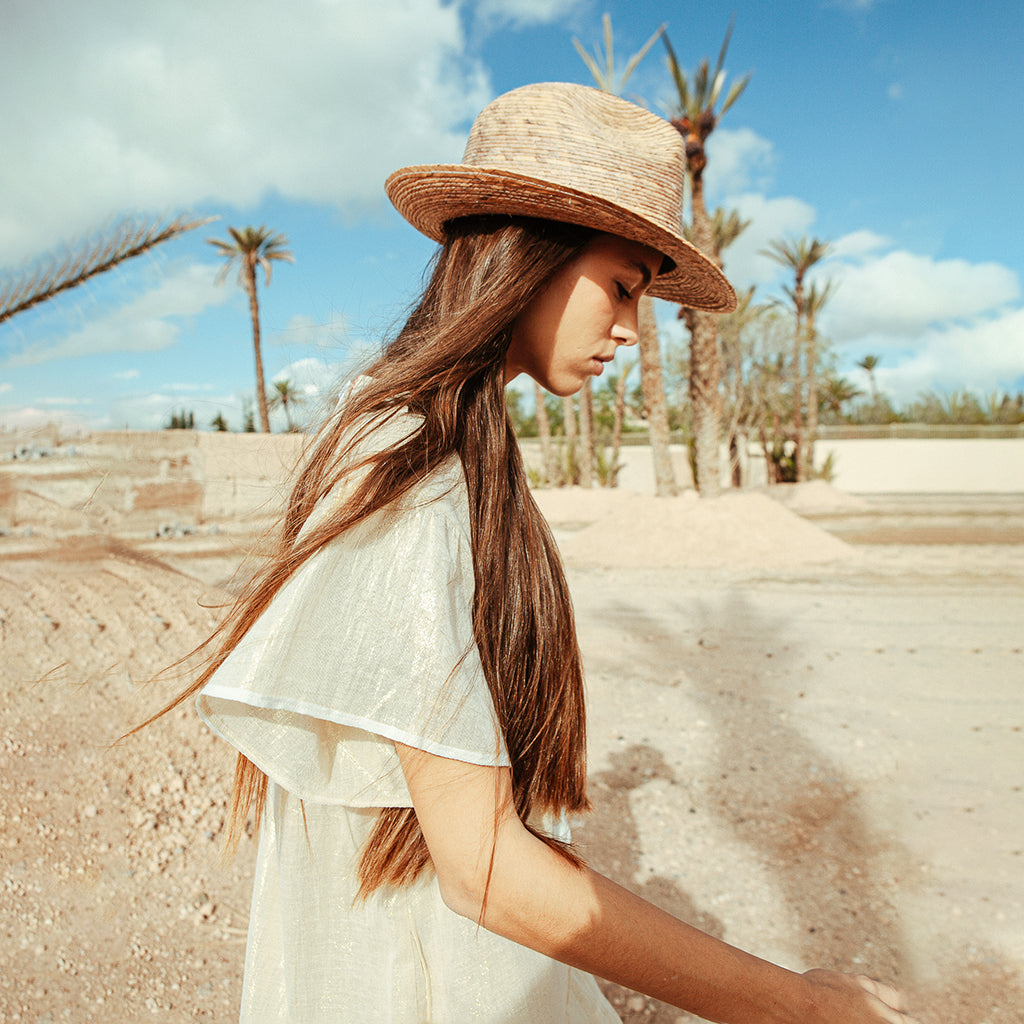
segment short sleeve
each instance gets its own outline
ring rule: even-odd
[[[457,499],[465,500],[465,483],[460,489],[379,513],[321,549],[292,577],[199,694],[196,707],[207,724],[279,784],[306,801],[355,806],[412,806],[394,745],[394,740],[445,757],[485,765],[509,764],[472,631],[473,566],[466,524]]]

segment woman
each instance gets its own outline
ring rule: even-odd
[[[246,961],[243,1022],[589,1022],[618,1020],[591,975],[598,974],[716,1021],[861,1023],[902,1020],[893,991],[866,980],[822,971],[800,976],[751,957],[680,922],[588,869],[572,851],[566,819],[586,810],[582,676],[569,596],[555,544],[533,501],[505,409],[504,385],[524,371],[556,395],[571,395],[623,346],[637,341],[637,305],[644,292],[710,310],[731,310],[735,296],[720,272],[680,237],[682,141],[665,121],[617,98],[575,85],[537,85],[499,97],[477,118],[461,165],[405,168],[388,179],[388,194],[406,219],[442,244],[424,295],[395,341],[355,384],[312,446],[290,498],[277,552],[240,598],[216,637],[215,651],[191,690],[203,719],[240,752],[228,834],[235,844],[251,810],[262,824]]]

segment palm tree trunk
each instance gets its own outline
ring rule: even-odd
[[[794,339],[793,369],[792,380],[793,402],[792,427],[796,445],[795,460],[797,483],[806,480],[806,439],[803,415],[804,385],[804,375],[802,367],[803,357],[803,299],[802,280],[798,277],[794,291],[796,311],[796,323]]]
[[[608,487],[616,487],[619,469],[619,457],[625,413],[625,398],[627,379],[635,363],[631,363],[623,369],[615,385],[615,396],[613,412],[613,422],[611,452],[608,475]]]
[[[535,393],[536,415],[542,460],[542,471],[545,484],[554,485],[557,481],[557,472],[555,464],[549,417],[545,401],[544,391],[536,381],[534,385]]]
[[[577,427],[576,413],[572,396],[566,396],[562,398],[563,408],[563,427],[566,439],[565,482],[570,486],[575,484],[578,478]]]
[[[719,447],[721,412],[720,375],[716,317],[708,312],[694,311],[688,321],[691,325],[690,366],[689,391],[694,429],[694,455],[697,490],[702,497],[717,497],[720,493]],[[691,204],[695,245],[709,258],[717,262],[711,223],[704,204],[701,172],[691,174]]]
[[[246,289],[249,296],[253,335],[257,398],[262,433],[270,433],[269,414],[264,379],[264,375],[261,348],[260,328],[255,265],[250,263],[246,268]]]
[[[656,496],[671,496],[678,493],[669,447],[670,435],[666,401],[663,382],[657,326],[652,299],[645,295],[640,299],[638,328],[642,387],[653,463]]]
[[[717,352],[717,325],[715,315],[695,310],[693,317],[689,385],[693,422],[697,489],[702,497],[717,497],[720,493],[719,443],[720,439],[721,399],[719,389],[719,362]]]
[[[800,449],[804,474],[802,479],[808,479],[814,474],[814,449],[818,425],[818,388],[816,335],[813,323],[809,318],[807,326],[806,358],[807,362],[807,411],[805,437]]]
[[[587,378],[579,394],[580,444],[580,486],[587,488],[592,488],[594,484],[595,452],[595,445],[593,411],[593,403],[591,379]]]

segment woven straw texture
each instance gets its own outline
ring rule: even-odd
[[[497,98],[475,119],[461,164],[414,166],[397,171],[387,180],[387,193],[399,212],[422,233],[443,242],[446,221],[462,216],[487,213],[519,214],[576,223],[641,242],[667,255],[675,264],[674,269],[657,277],[649,293],[696,308],[724,312],[735,308],[735,295],[720,270],[681,236],[684,149],[682,136],[663,119],[629,102],[588,87],[559,83],[525,86]]]

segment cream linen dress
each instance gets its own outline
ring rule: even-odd
[[[250,917],[240,1020],[244,1024],[534,1024],[615,1022],[619,1019],[591,977],[478,927],[445,907],[432,871],[415,884],[358,901],[356,867],[361,849],[381,807],[413,806],[393,743],[397,741],[449,758],[486,766],[509,763],[473,638],[471,616],[474,582],[466,485],[460,462],[453,456],[400,502],[320,550],[288,582],[196,698],[203,721],[268,775],[270,783],[260,838]],[[419,423],[409,413],[377,427],[369,442],[377,449],[398,442]]]

